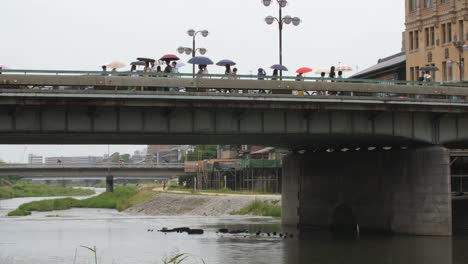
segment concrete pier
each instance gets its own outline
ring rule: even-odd
[[[283,215],[283,224],[296,226],[302,230],[312,227],[326,228],[336,224],[351,224],[355,221],[363,232],[367,230],[386,231],[401,234],[450,236],[452,232],[449,153],[446,149],[438,147],[423,148],[397,151],[370,152],[366,151],[354,152],[346,152],[292,154],[284,158],[282,199]]]
[[[114,190],[114,177],[113,175],[109,175],[107,176],[106,177],[106,192],[113,192]]]

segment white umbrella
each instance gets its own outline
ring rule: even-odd
[[[338,71],[346,72],[349,71],[353,71],[353,68],[350,66],[348,65],[343,64],[339,65],[336,69]]]
[[[186,65],[185,63],[181,62],[176,62],[176,68],[178,69]]]
[[[320,75],[323,71],[326,75],[327,74],[330,72],[330,69],[324,68],[319,68],[315,71],[316,72],[314,73]]]
[[[117,69],[127,67],[127,64],[119,61],[114,61],[112,62],[107,64],[106,66],[111,69]]]

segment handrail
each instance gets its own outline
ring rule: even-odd
[[[257,80],[259,77],[265,80],[271,80],[294,81],[298,80],[305,81],[330,81],[348,83],[359,83],[382,84],[411,85],[439,85],[463,87],[468,87],[468,82],[428,82],[412,81],[390,80],[366,79],[344,78],[333,78],[311,77],[283,76],[283,77],[267,75],[268,76],[246,75],[236,75],[237,79],[253,79]],[[26,75],[36,74],[37,75],[41,74],[46,75],[75,75],[98,76],[131,76],[160,77],[168,77],[193,78],[194,75],[189,73],[166,73],[162,72],[158,73],[154,72],[131,72],[127,71],[117,72],[113,72],[73,70],[42,70],[20,69],[5,69],[0,71],[0,73],[20,73]],[[232,78],[232,75],[218,74],[209,74],[199,75],[195,74],[196,78],[198,76],[210,79],[225,79]]]
[[[96,169],[100,168],[104,169],[109,168],[132,168],[137,169],[156,168],[154,169],[160,168],[164,168],[168,169],[173,168],[184,168],[184,163],[161,163],[141,164],[119,163],[113,163],[109,164],[105,163],[99,164],[16,164],[8,163],[6,164],[0,164],[0,170],[5,169],[51,169],[74,168],[85,168],[92,169],[96,168]]]

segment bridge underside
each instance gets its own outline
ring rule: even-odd
[[[430,235],[452,235],[449,153],[446,149],[434,147],[402,151],[341,153],[343,152],[292,154],[284,159],[282,200],[283,214],[283,223],[287,225],[296,225],[303,230],[316,227],[353,228],[358,224],[362,233],[370,230],[391,232],[403,234]]]

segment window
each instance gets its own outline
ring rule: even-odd
[[[442,69],[443,81],[447,81],[447,62],[445,61],[443,62],[442,63]]]
[[[443,4],[447,3],[449,1],[447,0],[441,0],[440,3]]]
[[[429,28],[425,28],[425,41],[426,47],[429,47],[430,43]]]
[[[420,75],[419,71],[419,67],[415,67],[414,69],[414,73],[415,79],[413,80],[418,81],[419,79],[419,75]]]
[[[412,12],[416,11],[417,7],[417,0],[410,0],[409,3],[410,6],[409,7],[410,12]]]
[[[459,41],[463,41],[465,40],[464,27],[464,20],[460,20],[459,23]]]
[[[442,42],[444,45],[447,41],[446,34],[446,24],[442,24],[441,27],[441,32]]]
[[[414,32],[409,32],[409,46],[410,50],[413,50],[414,48],[413,33]]]
[[[433,5],[433,0],[424,0],[424,7],[427,8],[431,8]]]
[[[410,79],[411,81],[415,81],[414,68],[415,67],[410,67]]]
[[[449,23],[447,25],[447,40],[448,42],[452,42],[452,25],[453,24]]]
[[[417,29],[415,32],[414,30],[414,36],[415,40],[414,41],[415,49],[419,49],[419,33]]]
[[[453,79],[453,63],[449,63],[448,65],[447,63],[448,70],[447,68],[448,74],[447,79],[448,81],[452,81]]]

